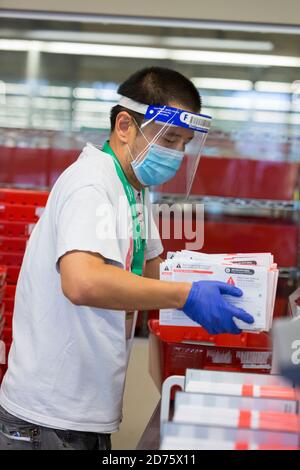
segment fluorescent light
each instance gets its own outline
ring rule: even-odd
[[[181,50],[169,51],[169,59],[186,62],[209,63],[223,64],[240,66],[244,65],[264,67],[274,66],[289,67],[300,67],[300,57],[257,54],[232,53],[224,52]]]
[[[0,105],[5,105],[6,103],[6,83],[4,81],[0,80]]]
[[[171,60],[183,62],[210,63],[243,66],[243,65],[265,67],[273,66],[290,67],[300,67],[300,57],[257,54],[234,53],[194,50],[187,49],[173,50],[162,48],[131,46],[78,43],[52,42],[46,42],[19,40],[8,40],[0,39],[0,49],[5,50],[23,51],[36,50],[43,52],[76,55],[106,56],[111,57],[124,57],[163,60]]]
[[[156,42],[163,46],[174,47],[180,48],[181,47],[190,47],[194,49],[209,49],[230,50],[234,49],[239,50],[270,51],[271,51],[275,48],[271,42],[261,41],[221,39],[209,38],[187,37],[173,37],[161,37],[159,41],[156,38]]]
[[[274,111],[289,112],[291,109],[291,104],[290,100],[284,99],[262,99],[257,95],[255,96],[242,96],[244,97],[236,96],[205,96],[205,105],[212,107],[224,108],[249,109],[267,110]]]
[[[117,103],[113,102],[89,101],[81,100],[79,101],[75,101],[73,104],[73,109],[79,112],[80,111],[87,111],[91,112],[108,113],[111,109]]]
[[[288,100],[273,99],[259,99],[259,97],[257,97],[252,105],[253,108],[260,110],[266,110],[283,112],[287,112],[291,111],[291,102],[288,98]]]
[[[128,44],[146,46],[152,46],[160,41],[161,37],[143,34],[108,33],[103,33],[80,31],[46,30],[33,30],[29,31],[26,31],[23,36],[24,38],[32,40],[32,39],[42,41],[59,41],[63,42],[68,41],[86,43],[84,42],[95,43],[118,44]]]
[[[245,91],[249,91],[253,89],[253,83],[249,80],[227,79],[218,78],[198,77],[193,77],[191,79],[196,87],[206,89],[213,89],[232,90]]]
[[[62,54],[79,55],[104,56],[141,58],[162,59],[168,59],[169,49],[148,47],[113,45],[95,44],[68,42],[47,42],[23,40],[12,40],[0,39],[0,50],[21,51],[40,50],[41,52]]]
[[[292,93],[292,84],[290,83],[277,82],[267,81],[259,81],[255,83],[255,90],[259,92],[284,93]]]
[[[252,106],[253,100],[250,96],[248,97],[233,97],[229,96],[225,97],[221,96],[209,96],[205,97],[205,103],[207,106],[218,107],[239,108],[246,109],[250,109]]]
[[[67,54],[100,56],[127,57],[135,58],[168,59],[169,52],[167,49],[135,46],[127,46],[107,45],[74,43],[54,42],[49,43],[44,43],[42,47],[42,52]]]
[[[23,36],[26,39],[48,41],[63,41],[100,43],[113,44],[127,44],[143,46],[184,47],[211,49],[226,49],[266,51],[273,51],[274,45],[269,41],[239,40],[195,37],[173,36],[163,36],[143,34],[108,33],[88,32],[84,31],[40,30],[26,31]],[[6,38],[9,32],[4,30],[2,36],[6,33]]]
[[[54,97],[67,98],[71,97],[71,88],[66,86],[40,86],[39,89],[39,95],[50,97],[48,96]]]
[[[41,48],[40,47],[43,43],[36,41],[20,40],[16,40],[0,39],[0,48],[1,50],[14,51],[21,51],[38,50]]]
[[[268,92],[275,93],[282,93],[293,94],[295,95],[300,94],[300,80],[295,81],[291,83],[285,82],[260,81],[256,82],[255,87],[256,91],[268,93]]]
[[[29,91],[28,85],[22,84],[6,83],[6,92],[7,94],[18,95],[28,95]]]
[[[69,110],[70,108],[70,102],[68,99],[64,99],[48,97],[35,97],[33,100],[34,107],[38,109],[57,110]]]
[[[78,99],[92,99],[113,100],[117,101],[119,96],[116,91],[117,90],[103,88],[105,89],[99,89],[84,87],[78,87],[73,90],[73,96]]]
[[[73,89],[73,94],[74,98],[81,99],[96,99],[96,90],[92,88],[80,87]]]
[[[300,124],[300,116],[295,114],[269,112],[267,112],[257,111],[259,112],[254,113],[253,120],[253,121],[258,122],[265,122],[277,124],[282,124],[293,125]]]
[[[7,96],[6,99],[6,106],[9,107],[13,107],[24,108],[27,112],[27,108],[29,103],[29,97],[27,96]]]
[[[246,111],[222,109],[215,110],[211,110],[211,115],[213,116],[213,120],[217,120],[236,121],[249,121],[249,113],[250,112]]]

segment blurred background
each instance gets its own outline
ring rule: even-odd
[[[263,4],[255,0],[251,2],[210,0],[209,4],[190,1],[159,2],[155,0],[150,4],[94,1],[53,1],[42,5],[37,1],[0,1],[0,183],[2,187],[50,189],[61,172],[78,157],[80,150],[88,140],[100,146],[109,135],[109,111],[118,101],[117,88],[121,82],[138,69],[153,65],[169,67],[181,72],[193,81],[202,96],[203,105],[202,112],[213,117],[212,125],[192,188],[191,201],[205,203],[205,238],[203,250],[209,253],[226,252],[272,252],[280,268],[280,275],[274,316],[286,316],[288,297],[300,283],[300,245],[299,241],[300,211],[299,193],[300,177],[300,6],[291,0],[287,0],[284,5],[277,0]],[[135,445],[157,399],[157,394],[146,378],[139,389],[144,394],[151,394],[133,423],[132,418],[138,400],[143,400],[143,396],[137,395],[136,370],[146,368],[146,348],[137,341],[135,355],[129,371],[129,387],[125,398],[131,419],[125,427],[116,441],[117,449]],[[143,336],[147,335],[147,318],[157,318],[157,312],[141,312],[137,332]],[[182,202],[172,183],[159,198],[167,203]],[[165,252],[184,248],[185,239],[177,239],[163,240]],[[0,245],[0,264],[16,263],[6,251]],[[5,226],[0,213],[0,237],[6,238]],[[9,282],[14,286],[17,278],[10,278]],[[12,341],[9,329],[7,342]],[[13,297],[9,306],[13,310]]]
[[[35,129],[68,132],[108,130],[109,126],[108,112],[118,99],[116,92],[119,83],[136,70],[154,64],[174,68],[191,78],[203,97],[203,112],[212,115],[214,120],[210,138],[214,144],[207,147],[206,153],[237,154],[276,160],[298,160],[300,142],[296,132],[300,123],[300,43],[298,34],[269,32],[239,31],[218,28],[169,27],[167,19],[164,26],[149,26],[141,19],[138,24],[106,24],[79,22],[1,18],[0,43],[1,78],[0,85],[0,126],[7,128]]]

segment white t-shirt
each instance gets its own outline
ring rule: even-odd
[[[64,296],[57,262],[62,255],[72,250],[79,250],[100,253],[107,261],[130,271],[133,244],[132,235],[132,217],[122,184],[116,172],[112,157],[88,143],[76,162],[69,167],[58,179],[51,192],[45,209],[28,242],[17,286],[13,322],[13,342],[9,357],[9,365],[0,392],[0,404],[10,413],[24,420],[49,427],[91,432],[108,433],[116,431],[121,420],[124,385],[131,344],[131,340],[126,340],[126,312],[74,305]],[[156,226],[153,220],[148,190],[144,193],[148,210],[144,221],[150,230],[146,251],[146,260],[157,257],[163,250]]]

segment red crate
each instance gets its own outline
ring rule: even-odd
[[[23,260],[24,254],[16,253],[5,253],[0,251],[0,263],[7,266],[7,267],[12,266],[21,266]]]
[[[2,334],[2,340],[7,344],[11,344],[12,340],[12,328],[6,327],[4,327]]]
[[[156,341],[150,343],[155,344],[156,351],[149,356],[159,358],[156,363],[151,365],[161,377],[162,382],[168,377],[172,375],[185,375],[186,368],[247,372],[266,373],[270,373],[272,362],[272,349],[270,336],[266,333],[243,333],[239,335],[222,334],[220,335],[211,335],[202,328],[192,327],[160,326],[158,320],[151,320],[148,322],[150,332]]]
[[[14,299],[5,299],[5,312],[13,312],[14,308]]]
[[[4,316],[3,319],[0,320],[0,335],[2,334],[4,329],[6,325],[6,319]]]
[[[4,298],[5,298],[6,292],[6,287],[7,287],[5,283],[1,288],[0,286],[0,307],[1,305],[1,304]]]
[[[5,327],[12,329],[10,328],[12,328],[13,314],[12,312],[5,312],[4,316],[5,322]]]
[[[44,207],[45,206],[49,195],[48,191],[41,191],[20,189],[8,188],[0,188],[0,202],[4,202],[8,204],[28,205]]]
[[[35,224],[36,223],[20,222],[11,221],[3,220],[4,219],[0,220],[0,236],[5,237],[29,237],[30,234]]]
[[[0,180],[3,184],[18,185],[22,184],[23,186],[32,187],[46,187],[47,185],[49,161],[49,148],[12,147],[0,146]]]
[[[7,252],[24,253],[25,251],[28,238],[24,237],[1,237],[0,235],[0,251]]]
[[[19,266],[8,266],[7,269],[7,282],[10,284],[16,284],[17,282],[21,267]]]
[[[23,221],[33,223],[37,222],[42,212],[42,208],[34,206],[0,203],[0,218],[9,221]]]
[[[5,283],[7,276],[7,266],[0,265],[0,287],[2,287]]]
[[[0,338],[3,333],[3,332],[5,325],[5,313],[4,315],[5,308],[5,304],[3,303],[0,307]]]
[[[6,284],[5,292],[4,295],[4,299],[13,299],[15,297],[16,285],[14,285]]]

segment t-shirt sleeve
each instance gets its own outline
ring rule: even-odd
[[[159,256],[163,251],[163,247],[157,226],[154,219],[153,213],[153,209],[149,199],[149,195],[146,194],[145,201],[147,209],[148,215],[148,236],[145,254],[146,261],[153,259]]]
[[[100,254],[107,260],[123,266],[119,245],[116,233],[116,214],[107,194],[104,189],[90,185],[79,189],[66,199],[59,211],[56,222],[57,235],[56,254],[56,265],[58,270],[58,262],[61,257],[68,252],[75,250],[91,252]]]

